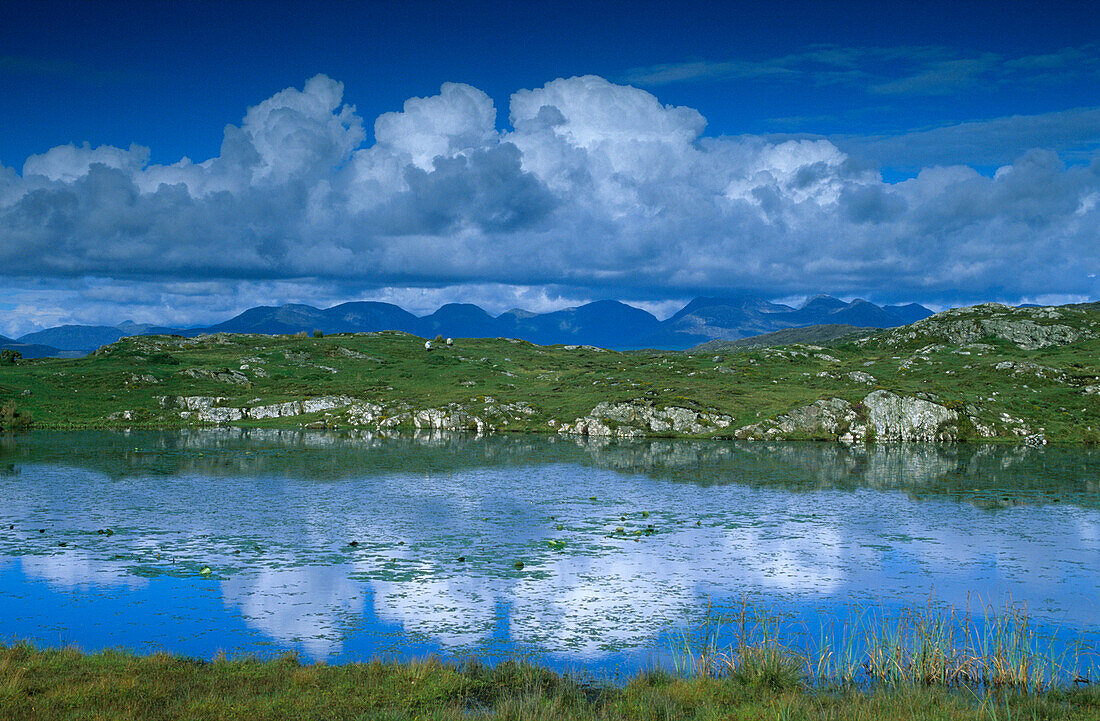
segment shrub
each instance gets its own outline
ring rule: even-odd
[[[323,333],[320,329],[315,329],[313,332],[313,337],[316,338],[321,338],[323,337]]]
[[[147,356],[147,362],[151,364],[170,365],[179,365],[180,363],[179,359],[167,353],[158,353]]]
[[[5,365],[13,365],[22,358],[21,352],[9,349],[4,349],[0,351],[0,364]]]

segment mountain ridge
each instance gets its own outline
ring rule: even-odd
[[[862,299],[846,302],[827,295],[815,295],[797,308],[755,296],[697,297],[663,322],[644,310],[616,300],[602,300],[541,314],[514,308],[494,316],[475,304],[449,302],[426,316],[417,316],[395,304],[376,301],[353,301],[322,309],[304,304],[252,307],[220,323],[188,329],[146,325],[125,321],[117,326],[63,325],[27,334],[12,342],[52,347],[65,352],[87,352],[130,335],[181,335],[187,337],[219,332],[277,335],[319,331],[325,334],[398,330],[429,338],[439,335],[454,337],[514,337],[542,345],[563,344],[590,345],[618,350],[639,349],[685,350],[710,341],[731,341],[786,329],[819,325],[842,325],[883,328],[905,325],[933,314],[921,305],[879,306]]]

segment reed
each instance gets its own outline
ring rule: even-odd
[[[986,605],[980,614],[973,613],[969,601],[963,609],[929,603],[924,607],[908,607],[891,616],[877,609],[860,611],[852,618],[823,622],[816,635],[783,620],[780,615],[745,598],[734,612],[720,617],[710,604],[701,623],[678,636],[674,648],[675,670],[686,677],[724,677],[777,690],[802,686],[822,689],[879,686],[966,688],[983,692],[1003,690],[1031,693],[1088,685],[1097,681],[1100,656],[1096,648],[1081,642],[1070,644],[1037,635],[1025,606],[1010,604],[1001,609]],[[730,624],[732,633],[722,632]]]

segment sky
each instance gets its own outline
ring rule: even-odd
[[[194,325],[219,321],[251,306],[301,302],[323,307],[350,300],[386,300],[423,315],[448,302],[476,302],[495,314],[513,307],[544,311],[612,297],[666,316],[697,295],[752,295],[793,300],[818,293],[942,307],[981,302],[1075,302],[1100,298],[1100,10],[1086,2],[494,3],[8,2],[0,3],[0,334],[12,336],[63,323]]]

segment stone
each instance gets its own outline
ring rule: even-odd
[[[684,434],[703,435],[728,426],[732,423],[732,417],[722,414],[696,411],[686,408],[671,406],[659,408],[645,401],[640,400],[631,402],[618,403],[600,402],[586,416],[577,419],[572,423],[563,423],[558,432],[563,435],[637,437],[653,433],[674,432]]]
[[[237,370],[231,369],[212,370],[203,368],[191,368],[180,371],[180,375],[194,379],[208,379],[228,383],[249,386],[250,382],[247,376]]]
[[[874,430],[876,440],[895,441],[954,441],[957,436],[958,413],[941,405],[917,398],[896,395],[887,391],[879,390],[868,394],[861,403],[866,408],[868,431]]]
[[[820,400],[777,417],[737,429],[734,434],[737,438],[755,440],[777,440],[791,438],[830,438],[846,442],[859,442],[873,439],[881,441],[951,441],[957,439],[959,414],[955,411],[931,401],[895,394],[881,389],[869,393],[857,406],[838,398]]]
[[[1033,350],[1056,345],[1064,345],[1087,339],[1098,337],[1097,331],[1063,324],[1043,322],[1065,318],[1063,311],[1052,308],[1013,308],[996,302],[967,308],[950,309],[891,332],[887,337],[887,343],[898,344],[924,336],[941,338],[951,344],[965,346],[990,337],[1002,339],[1026,350]]]

